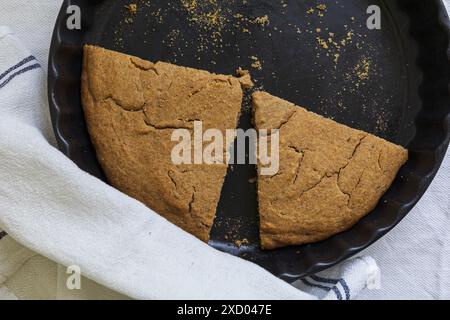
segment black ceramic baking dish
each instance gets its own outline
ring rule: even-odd
[[[82,169],[106,182],[88,134],[80,101],[80,79],[83,43],[94,44],[154,61],[160,60],[219,73],[233,74],[238,66],[251,70],[258,87],[337,121],[375,134],[406,147],[410,150],[410,160],[402,169],[393,185],[373,212],[348,231],[319,243],[264,252],[259,248],[256,186],[248,181],[255,176],[255,168],[249,165],[230,168],[223,191],[211,237],[210,245],[258,264],[288,282],[328,268],[368,247],[398,224],[422,197],[439,169],[449,143],[449,23],[445,8],[439,0],[422,0],[371,1],[361,0],[323,0],[326,10],[318,10],[316,1],[287,0],[283,1],[256,0],[208,2],[220,7],[231,25],[220,29],[220,40],[211,38],[211,29],[197,26],[191,12],[178,1],[152,0],[134,0],[138,10],[135,14],[126,7],[131,1],[111,0],[98,1],[82,0],[65,0],[57,20],[50,51],[48,81],[48,91],[53,124],[60,149]],[[69,30],[66,25],[68,5],[77,5],[82,9],[82,30]],[[368,6],[376,4],[381,8],[381,29],[369,30],[366,25]],[[317,38],[323,34],[347,41],[338,51],[322,46]],[[245,128],[252,126],[249,105],[244,105],[240,127]],[[352,78],[360,66],[369,64],[369,77]],[[238,248],[235,243],[246,238],[249,243]],[[254,55],[262,64],[262,68],[254,68]],[[266,15],[269,23],[255,20]],[[242,26],[233,19],[241,19]],[[250,19],[244,21],[239,14]]]

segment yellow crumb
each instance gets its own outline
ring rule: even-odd
[[[235,241],[235,245],[239,248],[243,246],[244,245],[248,245],[249,243],[250,242],[246,239],[242,239],[244,240],[237,240]]]
[[[137,8],[138,10],[137,4],[133,3],[132,4],[126,5],[125,8],[128,9],[129,12],[133,14],[137,13]]]

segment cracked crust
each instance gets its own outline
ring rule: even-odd
[[[198,120],[203,122],[203,129],[215,128],[224,130],[236,128],[242,102],[242,91],[239,79],[229,76],[212,74],[208,72],[181,67],[161,62],[154,63],[127,55],[92,46],[85,46],[82,80],[82,101],[88,127],[100,163],[105,172],[110,183],[123,192],[139,200],[175,224],[206,242],[209,236],[227,169],[227,165],[174,165],[171,160],[172,147],[177,143],[170,141],[173,129],[184,128],[192,131],[194,122]]]
[[[258,186],[261,242],[264,249],[273,249],[285,246],[310,243],[323,240],[348,229],[375,208],[381,197],[391,185],[399,170],[408,160],[408,151],[401,147],[369,134],[337,123],[263,92],[255,92],[253,96],[255,125],[257,129],[280,129],[280,171],[275,176],[259,176]]]

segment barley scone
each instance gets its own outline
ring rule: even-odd
[[[401,167],[408,160],[408,150],[367,133],[347,127],[313,113],[279,98],[263,92],[253,93],[254,119],[257,129],[280,129],[280,171],[272,176],[259,176],[258,189],[261,240],[263,249],[272,249],[290,245],[305,244],[324,240],[335,234],[347,230],[373,209],[390,186]]]
[[[202,121],[204,130],[211,128],[223,130],[235,128],[240,114],[243,93],[239,79],[230,76],[220,75],[161,62],[154,63],[131,56],[92,46],[85,46],[82,79],[82,102],[89,132],[97,153],[98,159],[110,183],[123,192],[139,200],[175,224],[204,241],[208,241],[227,168],[226,164],[208,165],[174,165],[171,158],[172,149],[178,143],[171,141],[173,131],[178,128],[192,131],[195,121]]]

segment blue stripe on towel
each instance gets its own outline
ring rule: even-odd
[[[10,68],[0,75],[0,80],[1,80],[5,77],[10,73],[15,70],[27,63],[33,60],[35,60],[35,58],[34,56],[30,56],[24,59],[23,60],[12,67]]]
[[[305,279],[300,280],[307,286],[314,288],[320,289],[325,291],[328,292],[331,290],[334,292],[338,300],[342,300],[342,296],[340,292],[336,286],[335,286],[331,288],[329,287],[316,284],[314,284]]]
[[[350,300],[351,296],[350,291],[350,289],[348,285],[344,279],[340,279],[342,280],[339,280],[339,282],[342,286],[344,290],[346,296],[346,300]]]
[[[350,300],[351,296],[351,292],[349,287],[345,280],[343,279],[338,280],[336,279],[330,279],[321,277],[314,275],[313,274],[310,278],[317,282],[318,282],[335,285],[340,284],[345,292],[346,300]]]
[[[19,75],[25,73],[34,69],[40,68],[40,64],[37,63],[26,67],[14,73],[7,78],[4,82],[0,83],[0,89],[2,88],[12,80]]]

